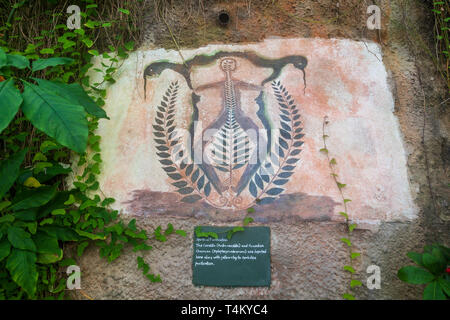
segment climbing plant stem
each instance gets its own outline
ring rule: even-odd
[[[343,298],[349,300],[354,300],[355,298],[353,291],[354,287],[362,285],[361,281],[354,278],[355,269],[353,261],[361,254],[352,250],[352,244],[351,240],[352,232],[357,225],[351,222],[349,218],[347,203],[352,200],[344,197],[343,188],[347,185],[342,183],[338,180],[338,176],[336,172],[335,168],[337,164],[335,158],[331,158],[327,145],[326,140],[329,137],[326,133],[326,127],[329,122],[326,115],[323,120],[322,130],[323,148],[319,150],[326,155],[328,163],[330,170],[330,174],[335,183],[338,188],[344,210],[343,212],[339,212],[345,219],[346,228],[347,232],[347,237],[340,239],[343,243],[347,245],[349,254],[349,264],[344,266],[343,268],[345,271],[350,273],[350,282],[348,287],[348,291],[342,295]]]

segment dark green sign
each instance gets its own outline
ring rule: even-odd
[[[202,237],[197,238],[194,232],[193,275],[193,284],[207,286],[270,286],[271,279],[270,260],[270,227],[246,227],[244,231],[234,233],[231,239],[227,239],[227,231],[234,227],[219,227],[201,226],[201,232],[213,232],[218,234],[218,240],[211,237],[206,238]]]

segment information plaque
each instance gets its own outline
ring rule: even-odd
[[[213,232],[219,235],[217,239],[210,237],[196,237],[194,231],[194,249],[192,262],[193,270],[193,284],[199,286],[228,286],[232,287],[245,286],[270,286],[271,279],[270,260],[270,228],[261,226],[253,227],[245,227],[243,231],[234,233],[230,240],[227,237],[227,232],[234,227],[221,227],[201,226],[201,232]]]

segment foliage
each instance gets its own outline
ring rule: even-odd
[[[244,226],[245,227],[247,226],[255,220],[251,217],[247,215],[242,222],[243,226],[236,226],[232,228],[218,233],[214,232],[204,232],[200,226],[197,226],[194,231],[197,238],[206,238],[211,237],[218,240],[219,234],[226,234],[228,240],[231,240],[234,234],[238,232],[244,232],[245,230]],[[248,208],[253,210],[248,210],[249,213],[254,212],[253,208]]]
[[[354,267],[354,260],[360,256],[360,253],[354,251],[352,242],[351,241],[352,232],[357,227],[357,223],[352,223],[349,217],[347,204],[352,200],[344,197],[343,190],[347,185],[338,181],[338,175],[335,169],[337,162],[335,158],[331,158],[327,145],[326,140],[329,136],[325,132],[326,126],[329,122],[327,117],[324,117],[322,129],[323,148],[319,150],[326,155],[331,174],[330,174],[339,191],[342,201],[342,206],[344,207],[344,211],[338,213],[344,217],[347,231],[347,236],[340,239],[341,242],[345,244],[348,249],[349,255],[349,265],[344,265],[343,270],[350,273],[350,279],[348,291],[341,296],[347,300],[355,300],[355,297],[353,293],[355,287],[362,286],[362,281],[353,278],[356,271]]]
[[[170,223],[163,233],[160,226],[149,236],[145,230],[137,228],[135,219],[126,224],[110,206],[115,199],[102,197],[97,178],[101,171],[100,136],[94,135],[100,119],[107,121],[108,117],[102,108],[108,85],[115,83],[114,75],[134,45],[129,42],[120,47],[108,45],[109,53],[100,54],[99,49],[95,49],[96,33],[100,28],[109,28],[114,21],[94,20],[98,14],[96,1],[84,0],[87,9],[82,13],[82,28],[70,32],[64,24],[54,25],[51,30],[43,31],[21,51],[11,47],[9,39],[17,39],[14,33],[14,23],[21,19],[10,19],[1,28],[5,36],[0,42],[0,136],[3,150],[0,156],[0,299],[22,299],[26,298],[51,299],[64,297],[66,284],[62,276],[63,268],[76,263],[74,257],[67,257],[66,247],[75,246],[79,257],[91,243],[99,247],[100,256],[111,262],[118,258],[126,247],[132,247],[134,252],[151,250],[148,240],[165,241],[172,234],[187,236],[183,230],[175,230]],[[138,259],[138,268],[145,268],[145,276],[152,282],[160,281],[160,276],[149,273],[149,269]],[[90,68],[101,75],[101,81],[92,84],[88,72]],[[9,16],[13,17],[20,7],[33,5],[23,1],[13,7]],[[90,58],[101,55],[103,59],[99,68],[94,68]],[[74,180],[72,189],[65,183],[69,176]],[[79,174],[71,169],[75,165],[83,171]],[[122,9],[121,14],[127,15],[127,9]]]
[[[445,0],[443,1],[433,1],[433,8],[430,10],[433,12],[435,23],[434,32],[435,36],[436,54],[435,63],[439,72],[443,78],[447,83],[448,89],[450,94],[450,40],[448,23],[450,22],[450,0]]]
[[[407,256],[418,265],[416,266],[407,266],[400,269],[397,274],[400,280],[412,284],[422,285],[426,284],[423,294],[423,300],[448,300],[450,296],[450,272],[448,267],[450,263],[450,248],[444,246],[439,244],[432,244],[434,245],[424,247],[424,253],[408,252]]]

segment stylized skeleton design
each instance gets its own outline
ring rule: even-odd
[[[303,137],[299,109],[293,98],[279,80],[275,81],[280,75],[284,67],[290,64],[295,68],[302,71],[305,91],[306,85],[305,68],[308,60],[303,56],[294,55],[273,59],[263,57],[253,52],[219,51],[212,55],[197,55],[181,63],[165,61],[156,61],[147,66],[143,72],[145,94],[147,77],[158,76],[166,70],[171,70],[182,76],[191,92],[192,115],[188,130],[191,138],[185,147],[175,132],[174,115],[179,87],[177,80],[168,87],[158,108],[153,126],[158,157],[173,185],[182,196],[181,202],[192,203],[201,200],[215,207],[234,210],[247,208],[255,203],[263,205],[274,201],[287,189],[283,186],[288,182],[298,160]],[[200,116],[199,103],[201,99],[202,91],[211,88],[220,88],[222,92],[221,109],[217,118],[196,139],[195,128]],[[220,67],[224,74],[223,80],[194,88],[191,79],[192,68],[208,65],[220,59]],[[235,58],[244,59],[256,67],[272,70],[270,74],[260,82],[259,86],[236,79],[235,72],[238,66]],[[268,117],[265,84],[270,83],[279,108],[279,134],[272,134],[273,124]],[[255,100],[257,110],[255,114],[246,114],[244,110],[248,110],[253,108],[241,108],[241,90],[251,90],[259,92]],[[257,121],[260,127],[253,120]]]
[[[197,149],[201,143],[202,149],[195,150],[203,150],[203,160],[200,166],[208,177],[217,190],[223,193],[223,197],[227,199],[227,206],[232,206],[235,201],[239,201],[239,189],[241,185],[246,185],[251,177],[249,174],[254,166],[259,164],[258,153],[260,143],[265,146],[266,142],[264,138],[259,136],[259,128],[249,116],[245,115],[241,107],[241,99],[240,90],[249,90],[262,91],[264,87],[244,82],[233,78],[232,73],[237,69],[237,64],[235,59],[227,57],[220,61],[220,67],[225,75],[225,79],[214,83],[204,85],[195,89],[196,92],[211,88],[218,87],[222,88],[222,109],[217,120],[202,132],[202,137],[209,132],[214,132],[210,141],[203,140],[195,143]],[[235,182],[233,173],[241,168],[245,168],[239,179]],[[225,181],[219,178],[216,170],[227,173]]]

